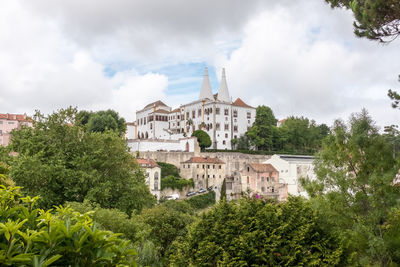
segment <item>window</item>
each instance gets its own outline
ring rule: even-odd
[[[203,163],[202,168],[205,169],[205,165]]]
[[[197,178],[199,178],[199,175],[197,173]]]
[[[215,175],[213,175],[213,178],[215,178]]]
[[[224,109],[224,115],[228,116],[229,114],[229,110],[228,109]]]
[[[265,187],[262,187],[261,190],[263,192],[265,192]]]
[[[193,110],[192,113],[192,118],[195,118],[195,110]]]
[[[218,123],[216,123],[216,130],[220,130],[220,124]]]
[[[215,169],[215,165],[213,165],[213,169]]]
[[[249,177],[247,177],[247,184],[249,184]]]
[[[199,164],[197,164],[197,168],[199,168]]]
[[[201,109],[198,109],[198,117],[201,117],[202,113]]]
[[[247,168],[247,172],[250,172],[250,168],[248,166]]]
[[[225,138],[228,138],[228,134],[226,132],[225,134]]]
[[[159,178],[158,172],[155,172],[154,177],[154,190],[158,190]]]
[[[219,115],[220,113],[220,108],[216,108],[216,115]]]
[[[190,168],[190,167],[189,163],[187,167]]]
[[[221,167],[223,166],[219,165],[219,169],[221,169]]]
[[[15,122],[8,122],[8,124],[15,124]]]
[[[270,180],[268,176],[267,178],[267,182],[271,181]]]
[[[226,141],[224,139],[223,141],[223,145],[226,145]]]
[[[207,175],[207,178],[210,178],[210,175]]]
[[[189,116],[189,112],[186,112],[186,117],[188,120]]]
[[[247,119],[250,119],[251,117],[251,112],[247,112]]]
[[[229,130],[229,124],[225,124],[224,126],[224,130],[227,131]]]
[[[271,187],[271,192],[274,193],[274,187]]]
[[[207,165],[207,169],[210,169],[210,165]]]
[[[264,177],[261,177],[261,181],[264,182]]]
[[[0,121],[0,124],[3,124],[3,121]]]
[[[238,115],[236,114],[238,114],[236,109],[235,111],[234,109],[233,113],[233,117],[235,117],[235,119]]]
[[[234,132],[238,132],[238,126],[234,126],[233,129]]]
[[[150,129],[152,129],[152,123],[150,123]]]

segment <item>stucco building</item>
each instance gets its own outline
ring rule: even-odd
[[[18,129],[22,126],[24,125],[32,127],[32,121],[28,118],[26,114],[10,114],[6,113],[8,114],[0,114],[0,145],[6,146],[9,144],[10,138],[10,132],[14,129]]]
[[[217,158],[205,157],[192,157],[188,160],[180,163],[180,176],[188,179],[193,178],[195,189],[205,188],[211,186],[220,188],[222,184],[225,177],[225,162]]]
[[[160,198],[161,184],[161,169],[159,165],[152,159],[144,159],[138,158],[137,160],[136,158],[138,165],[142,168],[145,173],[146,177],[146,184],[149,188],[151,193],[157,197],[158,200]]]
[[[273,165],[279,173],[279,178],[282,183],[288,184],[288,193],[298,196],[298,195],[307,196],[306,191],[302,187],[300,183],[300,178],[304,177],[312,180],[316,178],[314,171],[314,157],[310,156],[300,155],[281,155],[277,154],[268,159],[264,163]]]
[[[217,149],[231,149],[231,140],[239,137],[246,133],[255,121],[256,109],[247,104],[239,98],[234,101],[231,99],[228,88],[224,68],[222,71],[222,75],[219,89],[217,94],[213,94],[208,75],[208,69],[205,68],[203,79],[198,99],[187,104],[184,104],[174,110],[161,101],[156,101],[145,106],[143,109],[136,112],[136,123],[131,125],[136,125],[135,130],[135,139],[158,139],[177,140],[182,137],[189,136],[196,130],[201,129],[208,133],[212,142],[212,148]],[[132,134],[127,135],[132,136]]]
[[[279,171],[270,164],[248,163],[245,167],[241,172],[242,190],[245,192],[249,192],[252,194],[258,194],[262,196],[274,198],[280,201],[285,201],[288,196],[288,185],[285,183],[280,181],[279,176]]]

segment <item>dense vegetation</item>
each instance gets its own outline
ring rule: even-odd
[[[171,175],[161,179],[161,188],[162,190],[168,188],[175,189],[179,189],[177,190],[181,191],[185,188],[190,187],[194,187],[194,183],[193,178],[187,179],[181,178],[177,178]]]
[[[164,178],[168,176],[173,176],[177,178],[180,178],[179,169],[174,165],[169,163],[163,162],[157,162],[161,169],[161,178]]]
[[[145,177],[136,163],[133,156],[128,152],[126,143],[114,131],[107,131],[103,133],[85,131],[82,126],[75,121],[77,113],[76,109],[69,108],[46,116],[38,112],[34,115],[33,128],[25,127],[17,131],[13,131],[9,148],[20,155],[12,159],[10,175],[17,185],[22,186],[25,192],[31,195],[41,195],[38,204],[42,207],[48,208],[62,204],[66,201],[76,201],[81,202],[86,199],[98,203],[105,208],[117,208],[129,214],[134,210],[140,210],[145,207],[151,206],[156,202],[144,182]]]
[[[113,110],[101,111],[93,112],[83,110],[76,114],[76,124],[83,126],[87,131],[92,132],[104,132],[108,130],[113,131],[122,137],[125,132],[127,128],[126,124],[125,119],[120,117],[118,113]]]
[[[129,242],[120,238],[115,234],[111,232],[97,229],[88,214],[83,215],[70,208],[59,206],[52,210],[44,210],[35,208],[35,204],[39,197],[22,196],[17,188],[7,188],[0,186],[0,262],[1,266],[48,266],[52,265],[61,266],[110,266],[123,265],[134,266],[136,255]]]
[[[283,153],[312,154],[318,151],[321,147],[322,141],[329,133],[329,128],[326,124],[317,125],[315,121],[302,117],[287,117],[279,128],[277,125],[277,120],[274,115],[272,110],[268,107],[264,106],[257,107],[255,123],[253,125],[245,135],[232,140],[232,144],[235,149],[242,151],[253,149],[260,151],[265,151],[270,154],[277,153],[275,152]]]
[[[212,143],[211,140],[211,139],[207,132],[206,132],[202,130],[197,130],[193,132],[192,135],[193,136],[197,137],[198,143],[201,149],[203,150],[208,147],[210,147]]]
[[[191,197],[184,200],[195,210],[199,210],[204,209],[216,203],[216,195],[214,191],[209,191],[207,193]]]

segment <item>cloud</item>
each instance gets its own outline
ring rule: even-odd
[[[400,62],[392,59],[395,55],[399,56],[399,44],[394,43],[385,47],[369,41],[356,39],[352,32],[352,18],[348,12],[342,10],[332,11],[323,3],[300,1],[303,5],[296,4],[265,11],[254,18],[246,25],[241,47],[233,51],[229,57],[223,54],[216,57],[215,64],[218,70],[225,66],[232,96],[243,96],[244,92],[249,102],[254,105],[268,104],[280,118],[292,115],[302,115],[330,124],[337,117],[347,118],[352,112],[360,111],[365,106],[381,126],[393,123],[398,111],[392,110],[386,94],[388,89],[396,87],[396,76],[400,69]],[[307,10],[314,10],[310,16],[305,15]]]

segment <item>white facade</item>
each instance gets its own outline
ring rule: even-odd
[[[146,178],[145,182],[147,186],[148,186],[151,193],[152,194],[159,200],[160,199],[161,183],[161,169],[160,167],[154,160],[150,159],[137,159],[137,161],[139,165],[143,170],[145,174]]]
[[[195,152],[199,152],[200,150],[197,142],[197,138],[193,137],[186,138],[182,138],[178,140],[153,139],[138,139],[128,140],[128,146],[131,152],[140,151],[176,151]]]
[[[190,103],[182,105],[178,108],[173,110],[160,101],[153,102],[141,110],[136,112],[136,123],[137,127],[135,137],[139,139],[162,139],[177,140],[185,136],[190,136],[196,130],[202,129],[208,133],[212,142],[211,148],[218,149],[232,149],[231,140],[239,137],[246,133],[255,121],[256,109],[246,104],[239,98],[233,102],[229,99],[229,93],[226,81],[225,70],[223,71],[220,88],[218,94],[212,95],[207,69],[205,69],[199,99]]]
[[[294,195],[299,196],[299,195],[307,197],[308,196],[305,190],[301,186],[299,180],[302,177],[309,178],[307,179],[313,180],[317,177],[314,172],[314,166],[313,162],[315,157],[309,156],[285,155],[279,155],[275,154],[268,160],[263,163],[269,163],[277,169],[279,173],[279,180],[280,182],[288,184],[288,193]]]

